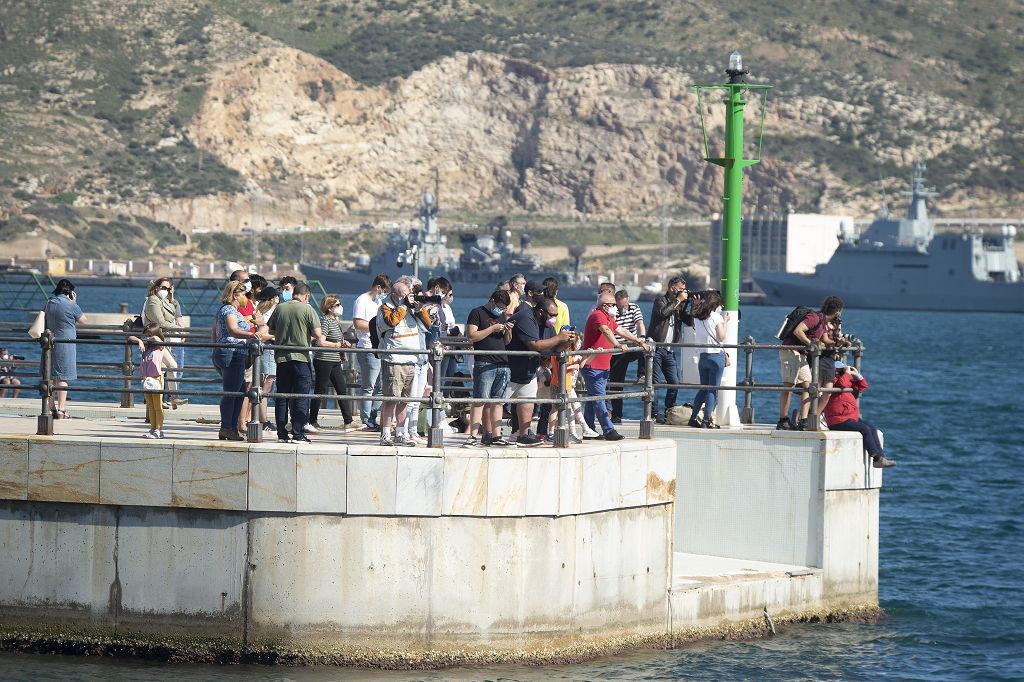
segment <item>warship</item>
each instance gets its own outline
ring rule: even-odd
[[[818,265],[813,274],[753,272],[754,281],[763,292],[769,305],[816,305],[829,295],[839,296],[849,308],[994,312],[1024,312],[1024,284],[1014,250],[1015,226],[1003,225],[998,234],[991,235],[969,228],[957,233],[935,234],[934,226],[928,215],[926,199],[936,195],[933,188],[926,188],[924,178],[925,165],[919,162],[915,167],[909,190],[902,193],[910,198],[906,216],[897,220],[884,210],[862,235],[842,231],[839,245],[829,262]]]
[[[333,269],[302,263],[301,270],[308,279],[319,281],[328,292],[359,292],[368,289],[375,275],[383,271],[394,277],[404,274],[413,275],[425,282],[431,277],[444,276],[452,282],[457,296],[486,300],[500,283],[518,272],[528,280],[555,276],[559,281],[558,297],[563,300],[591,300],[597,297],[598,280],[594,275],[580,273],[580,252],[575,252],[576,267],[570,272],[560,272],[545,268],[542,259],[527,252],[531,241],[527,234],[521,235],[519,251],[510,242],[510,232],[498,228],[491,233],[462,232],[459,236],[462,250],[452,249],[437,223],[438,205],[435,194],[426,191],[421,200],[418,217],[420,227],[389,234],[383,251],[372,256],[360,254],[355,257],[355,267],[350,269]],[[639,286],[626,286],[633,299],[639,294]]]

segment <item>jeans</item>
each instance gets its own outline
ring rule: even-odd
[[[828,428],[834,431],[855,431],[861,433],[863,439],[864,447],[872,458],[884,455],[878,436],[878,429],[871,424],[861,419],[849,419],[845,421],[835,424],[830,424]]]
[[[474,364],[473,375],[473,385],[472,398],[503,398],[507,389],[510,379],[510,369],[508,365],[482,362],[478,362]]]
[[[381,394],[380,376],[381,360],[370,353],[355,353],[360,381],[360,390],[364,400],[359,402],[361,422],[365,425],[377,421],[377,415],[380,409],[381,401],[371,401],[370,397]]]
[[[459,368],[460,358],[459,356],[449,354],[444,357],[441,367],[442,383],[442,394],[447,398],[451,396],[452,387],[443,382],[445,378],[452,377]],[[462,388],[462,385],[456,385],[456,388]]]
[[[213,362],[222,377],[222,390],[226,392],[244,392],[245,384],[244,377],[248,355],[248,346],[240,343],[238,348],[215,348],[213,354]],[[221,429],[227,431],[236,431],[244,398],[224,396],[220,401]]]
[[[637,353],[631,353],[629,354],[612,356],[609,378],[609,382],[624,382],[630,366],[633,362],[637,362],[638,368],[643,367],[644,355]],[[622,399],[610,399],[613,419],[622,419]],[[623,389],[619,387],[613,387],[609,390],[613,393],[621,392]]]
[[[338,397],[348,394],[348,386],[344,374],[342,363],[335,360],[314,360],[315,380],[314,394],[326,394],[332,385]],[[338,400],[345,425],[353,422],[351,403],[346,400]],[[317,399],[312,399],[310,407],[310,413],[309,422],[317,424],[321,403],[328,402]]]
[[[675,347],[664,347],[659,345],[656,349],[653,366],[653,380],[654,384],[662,383],[679,384],[679,375]],[[666,389],[664,402],[665,412],[676,404],[677,388]],[[657,412],[657,400],[655,400],[654,412]]]
[[[586,402],[584,408],[584,419],[588,427],[595,430],[595,412],[603,434],[607,434],[615,429],[608,414],[607,399],[600,400]],[[588,396],[605,396],[609,374],[609,370],[600,370],[589,367],[583,367],[581,371],[586,387]]]
[[[725,368],[725,353],[710,353],[702,352],[699,356],[698,366],[699,380],[702,385],[719,385]],[[704,409],[704,422],[711,422],[716,408],[717,389],[699,389],[695,396],[692,409],[692,413],[694,420],[702,406]]]
[[[287,426],[290,412],[292,435],[296,437],[303,436],[308,417],[310,398],[275,398],[275,418],[279,440],[288,436]],[[303,361],[278,362],[277,369],[277,391],[281,393],[308,394],[312,392],[313,380],[310,363]]]

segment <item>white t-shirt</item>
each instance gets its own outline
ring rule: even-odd
[[[355,299],[353,313],[353,320],[360,319],[368,322],[377,316],[380,305],[376,300],[367,293],[364,293]],[[371,348],[370,331],[356,329],[357,348]]]
[[[706,320],[694,319],[694,326],[696,334],[695,344],[707,346],[700,351],[710,353],[720,353],[724,350],[720,347],[724,340],[717,337],[717,324],[724,322],[724,317],[718,312],[714,310]]]

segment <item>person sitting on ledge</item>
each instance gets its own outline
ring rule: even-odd
[[[825,407],[824,414],[829,429],[833,431],[855,431],[862,434],[864,446],[872,460],[874,468],[886,468],[895,466],[896,462],[886,457],[881,446],[877,428],[860,418],[857,396],[868,388],[867,381],[855,366],[847,365],[841,361],[835,361],[836,373],[833,388],[852,389],[853,393],[846,392],[833,394]]]

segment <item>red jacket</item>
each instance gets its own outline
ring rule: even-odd
[[[852,393],[837,393],[831,395],[824,411],[826,422],[829,426],[852,419],[859,420],[859,409],[856,398]],[[868,384],[863,375],[854,380],[848,370],[837,374],[833,387],[847,389],[851,388],[858,392],[863,392],[868,388]]]

